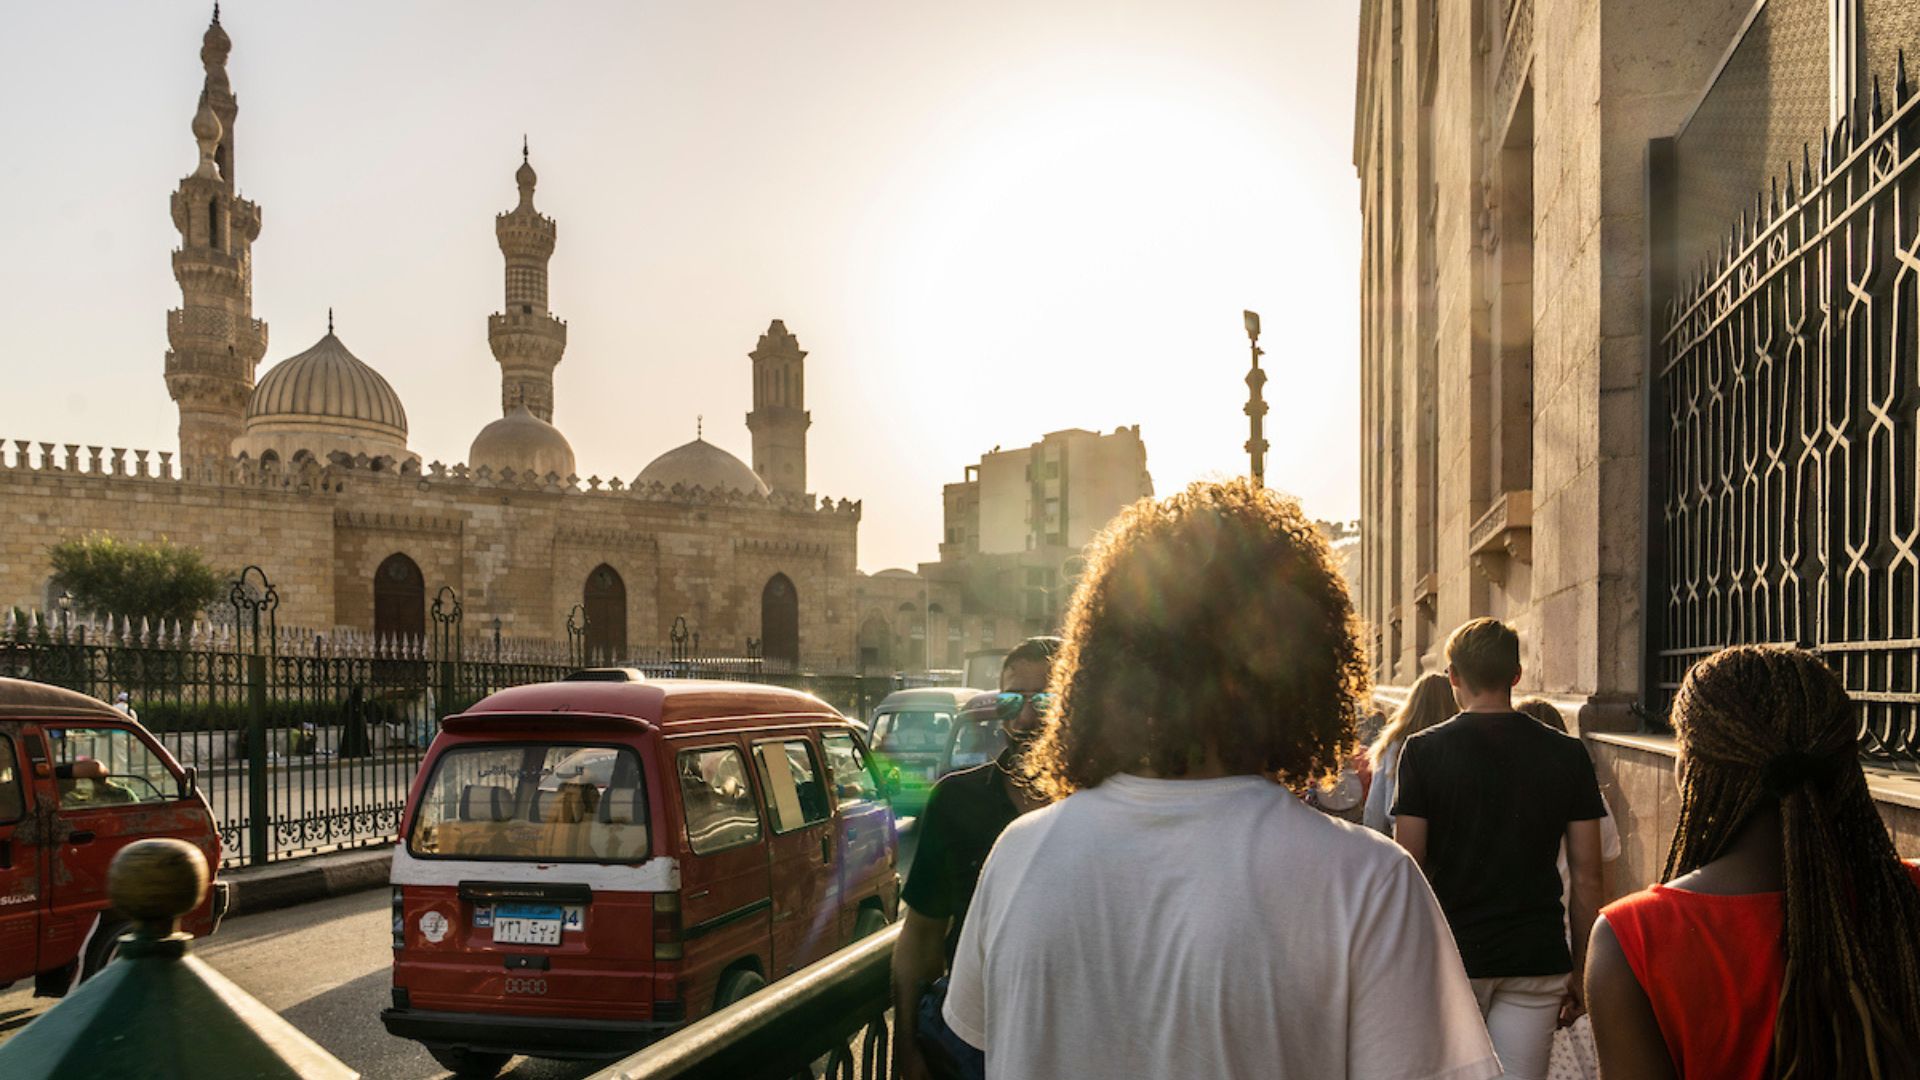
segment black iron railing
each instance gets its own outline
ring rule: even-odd
[[[1884,98],[1878,84],[1816,151],[1810,151],[1732,227],[1719,256],[1674,285],[1660,326],[1650,406],[1654,526],[1649,607],[1654,712],[1663,713],[1691,662],[1727,644],[1777,642],[1816,648],[1840,671],[1860,710],[1862,749],[1872,761],[1909,768],[1920,761],[1920,322],[1920,102],[1908,85],[1903,61]],[[1660,185],[1681,181],[1655,172],[1655,209],[1674,196]]]
[[[890,965],[900,928],[896,923],[700,1021],[595,1075],[591,1080],[780,1080],[817,1075],[827,1080],[886,1080],[891,1076]]]
[[[278,626],[276,589],[255,567],[248,569],[214,617],[183,626],[77,616],[70,612],[0,614],[0,675],[52,683],[112,702],[124,691],[134,712],[179,761],[195,768],[221,834],[225,868],[394,840],[409,786],[440,720],[505,687],[557,680],[587,663],[576,636],[562,644],[465,634],[461,601],[450,587],[433,599],[430,637],[388,639],[347,632],[319,634]],[[907,683],[897,676],[828,675],[771,669],[756,658],[702,657],[679,645],[632,653],[617,662],[658,678],[681,677],[776,683],[812,693],[852,717],[869,717],[882,696]]]

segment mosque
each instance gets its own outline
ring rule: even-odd
[[[165,382],[179,412],[178,469],[172,454],[16,440],[11,461],[0,442],[0,511],[13,526],[0,540],[0,604],[46,605],[48,545],[98,529],[129,540],[164,537],[199,548],[222,570],[258,565],[278,587],[281,625],[399,637],[424,635],[431,598],[449,586],[463,601],[465,628],[554,641],[584,621],[590,653],[612,660],[665,643],[676,620],[684,618],[707,654],[761,653],[769,662],[845,671],[855,663],[859,503],[809,493],[806,456],[805,352],[781,320],[773,320],[747,356],[752,368],[751,465],[701,438],[661,454],[629,481],[577,477],[569,440],[555,424],[554,370],[565,354],[568,327],[549,308],[548,260],[555,249],[558,225],[535,207],[537,176],[523,147],[516,206],[495,218],[495,232],[504,261],[504,307],[488,318],[489,343],[501,375],[501,415],[478,428],[464,465],[424,464],[408,444],[407,410],[389,383],[334,332],[259,371],[269,352],[268,327],[252,315],[252,246],[262,232],[262,208],[236,193],[236,100],[225,68],[232,44],[216,10],[200,50],[206,78],[192,126],[199,162],[173,193],[170,210],[181,241],[171,257],[182,305],[166,314]]]

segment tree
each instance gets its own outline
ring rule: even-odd
[[[220,595],[224,587],[222,576],[213,570],[198,549],[174,544],[164,538],[154,543],[125,542],[102,532],[54,544],[50,552],[54,585],[72,594],[77,609],[98,614],[148,620],[156,624],[170,621],[187,623]]]

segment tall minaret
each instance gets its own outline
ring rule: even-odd
[[[208,463],[225,461],[242,430],[245,410],[254,384],[254,372],[267,347],[267,326],[251,316],[251,245],[262,227],[259,207],[237,195],[233,177],[233,131],[238,106],[224,69],[232,43],[220,24],[217,4],[200,53],[206,76],[192,128],[201,157],[195,171],[181,181],[171,200],[172,220],[182,239],[171,259],[184,302],[168,313],[165,376],[169,392],[180,408],[179,435],[183,474],[203,470]]]
[[[804,401],[804,360],[807,353],[799,348],[796,337],[786,329],[782,320],[775,319],[759,339],[756,349],[749,354],[753,370],[753,410],[745,417],[752,436],[753,469],[774,492],[806,494],[806,432],[812,422]]]
[[[489,345],[502,370],[502,415],[524,403],[536,417],[551,423],[553,414],[553,371],[562,358],[566,343],[566,324],[550,314],[548,306],[548,262],[556,243],[556,223],[534,209],[533,197],[537,176],[528,159],[526,144],[523,139],[523,163],[515,174],[521,199],[516,209],[496,216],[496,238],[505,259],[505,312],[489,316]]]

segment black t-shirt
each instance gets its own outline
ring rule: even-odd
[[[1394,816],[1423,818],[1428,822],[1425,872],[1449,922],[1469,977],[1481,978],[1556,975],[1572,970],[1564,928],[1558,853],[1568,822],[1599,819],[1605,814],[1591,759],[1582,743],[1521,713],[1463,713],[1407,740],[1399,761]]]
[[[919,840],[902,898],[914,910],[928,917],[952,919],[946,943],[949,966],[984,862],[1001,833],[1019,814],[997,764],[990,763],[948,775],[937,782],[919,819]]]

